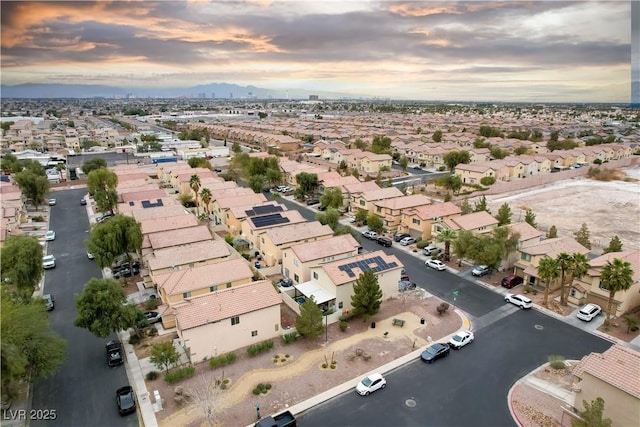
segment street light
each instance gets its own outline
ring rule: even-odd
[[[325,315],[325,345],[328,341],[328,315]]]

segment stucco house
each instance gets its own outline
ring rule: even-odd
[[[397,187],[389,187],[368,191],[367,191],[354,195],[349,208],[349,211],[355,214],[360,209],[364,209],[370,214],[374,213],[374,202],[403,196],[403,194]]]
[[[232,253],[229,246],[225,241],[208,239],[203,241],[156,250],[143,256],[143,261],[144,267],[148,269],[151,274],[161,274],[177,268],[187,268],[219,262],[232,257]]]
[[[464,230],[480,233],[487,233],[492,231],[498,225],[498,220],[485,211],[481,211],[464,215],[445,218],[441,221],[433,224],[432,231],[433,234],[437,234],[445,229],[450,229],[455,231]]]
[[[282,299],[269,280],[262,280],[187,299],[185,302],[174,307],[178,335],[192,362],[197,362],[221,355],[253,344],[280,336],[280,306]]]
[[[383,221],[384,227],[388,230],[395,231],[401,223],[403,211],[410,209],[414,209],[427,206],[431,204],[431,199],[421,194],[413,194],[415,195],[401,196],[372,202],[373,206],[373,214],[379,216]]]
[[[250,249],[257,251],[261,249],[262,237],[264,233],[271,229],[281,227],[288,226],[293,224],[306,223],[306,219],[302,216],[300,212],[296,210],[290,210],[286,211],[278,211],[258,215],[250,216],[241,223],[241,237],[249,242]]]
[[[485,162],[486,163],[462,164],[458,164],[455,168],[455,174],[461,179],[463,183],[480,184],[482,178],[487,177],[494,177],[497,181],[498,177],[497,168]]]
[[[299,243],[309,242],[319,240],[327,239],[333,236],[333,230],[327,225],[323,225],[317,221],[311,222],[303,222],[269,229],[259,237],[259,242],[260,252],[266,265],[271,266],[281,263],[282,259],[282,250]]]
[[[422,240],[430,239],[434,231],[439,234],[441,227],[435,227],[435,225],[449,218],[453,218],[461,216],[461,209],[451,202],[439,203],[419,206],[415,208],[405,209],[402,214],[402,219],[398,229],[398,232],[407,233],[417,239]]]
[[[286,206],[280,204],[275,201],[270,201],[257,204],[253,204],[238,206],[231,206],[226,213],[225,224],[228,231],[234,236],[241,232],[242,224],[247,218],[266,214],[270,214],[278,212],[282,212],[287,210]]]

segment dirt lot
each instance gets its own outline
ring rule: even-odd
[[[590,231],[592,246],[595,252],[599,252],[608,245],[611,238],[617,234],[622,241],[624,249],[640,249],[640,226],[637,220],[640,216],[640,185],[638,181],[632,182],[616,181],[604,182],[583,178],[575,178],[516,193],[487,196],[488,205],[494,216],[503,203],[508,203],[513,213],[512,222],[524,221],[525,208],[533,209],[539,229],[546,231],[553,225],[557,227],[559,237],[570,236],[579,229],[582,223],[586,223]],[[640,180],[640,167],[635,167],[623,169],[629,178]]]

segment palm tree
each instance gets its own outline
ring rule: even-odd
[[[543,306],[548,306],[548,298],[550,286],[554,279],[558,278],[560,274],[560,267],[559,263],[556,259],[550,258],[543,258],[539,263],[537,268],[538,276],[544,280],[545,284],[544,297],[543,302]]]
[[[608,261],[604,267],[600,279],[602,288],[609,291],[609,296],[605,324],[609,326],[611,311],[613,306],[613,302],[616,292],[621,291],[625,291],[629,289],[633,283],[633,270],[630,263],[616,257],[613,261]]]
[[[561,303],[566,306],[569,293],[570,288],[574,278],[579,277],[587,273],[589,268],[588,259],[587,255],[580,253],[572,253],[570,261],[567,270],[570,275],[570,279],[565,287],[563,287],[561,295]]]
[[[450,259],[450,248],[451,242],[457,238],[457,235],[455,231],[447,228],[444,228],[436,237],[437,242],[444,242],[445,244],[444,258],[446,262]]]
[[[200,188],[200,180],[199,175],[195,174],[190,177],[190,179],[189,184],[191,189],[194,191],[195,195],[196,211],[196,215],[198,215],[198,192]]]
[[[205,211],[208,218],[209,212],[208,207],[212,197],[211,191],[207,188],[203,188],[200,192],[200,196],[202,201],[203,202]]]
[[[557,255],[556,260],[559,265],[561,273],[560,275],[561,297],[562,302],[562,296],[564,293],[564,289],[566,278],[566,274],[570,264],[571,260],[571,255],[565,252],[561,252],[561,253]]]

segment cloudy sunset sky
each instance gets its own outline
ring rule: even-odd
[[[252,1],[68,2],[1,1],[1,84],[42,83],[94,84],[128,87],[185,87],[210,83],[233,83],[283,91],[297,89],[400,99],[479,101],[629,102],[630,93],[631,53],[631,5],[630,1],[562,2],[555,1],[471,2],[316,0],[279,1],[257,0]]]

